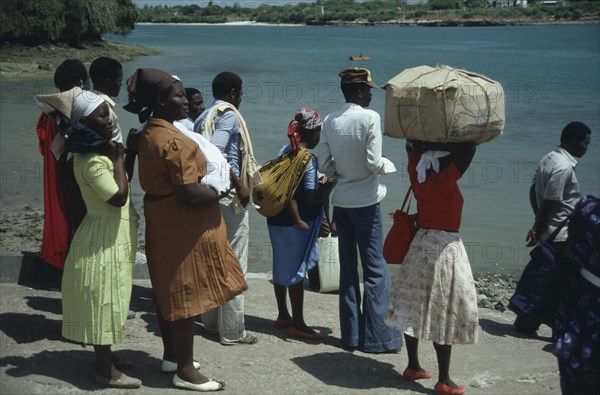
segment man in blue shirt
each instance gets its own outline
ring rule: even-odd
[[[212,83],[213,95],[215,99],[212,105],[197,118],[194,125],[194,131],[201,134],[208,139],[221,151],[231,168],[231,177],[232,183],[235,188],[230,194],[220,200],[221,211],[227,226],[228,239],[236,255],[245,274],[247,270],[248,244],[249,238],[249,215],[246,207],[248,203],[251,190],[246,173],[250,172],[248,163],[253,161],[251,145],[245,123],[238,110],[242,97],[242,79],[237,75],[230,72],[222,72],[215,77]],[[242,294],[215,309],[203,314],[202,318],[206,330],[210,333],[219,333],[221,344],[255,344],[258,340],[256,336],[250,334],[245,330],[244,319],[244,295]]]

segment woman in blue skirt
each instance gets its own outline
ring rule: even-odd
[[[315,267],[319,259],[319,254],[317,240],[323,216],[323,202],[332,190],[333,183],[329,182],[320,184],[317,174],[317,161],[305,150],[314,148],[320,140],[321,120],[318,113],[306,106],[298,111],[288,127],[288,137],[291,142],[280,151],[280,156],[292,151],[294,158],[298,159],[302,156],[310,155],[293,199],[293,203],[276,215],[267,219],[268,229],[273,251],[273,276],[274,290],[278,308],[278,316],[274,325],[279,328],[287,328],[288,336],[305,340],[322,341],[325,337],[306,325],[303,315],[304,280],[309,270]],[[292,308],[291,316],[287,308],[286,298],[288,291]],[[302,221],[306,226],[298,226],[298,214]]]

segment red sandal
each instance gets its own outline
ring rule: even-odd
[[[434,388],[434,394],[437,395],[461,395],[463,394],[465,390],[464,386],[457,386],[456,388],[452,388],[452,387],[446,384],[441,382],[437,382]]]
[[[413,381],[423,379],[430,379],[432,376],[432,372],[423,370],[421,371],[413,370],[415,369],[406,368],[404,372],[402,374],[403,379],[407,381]]]
[[[287,329],[287,333],[288,337],[304,340],[315,341],[323,341],[326,337],[323,335],[319,333],[307,333],[292,326]]]

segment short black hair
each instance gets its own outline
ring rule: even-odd
[[[188,101],[191,101],[192,96],[196,95],[197,94],[201,96],[202,96],[201,92],[198,89],[194,88],[185,88],[186,97]]]
[[[54,75],[54,84],[61,92],[69,90],[80,85],[80,81],[83,81],[84,85],[88,80],[88,74],[85,66],[79,59],[67,59],[60,64],[57,68]]]
[[[562,131],[560,140],[561,144],[567,144],[573,141],[581,141],[585,139],[588,134],[592,135],[589,127],[585,124],[581,122],[576,121],[569,123],[564,127]]]
[[[233,89],[240,92],[242,88],[242,81],[240,77],[236,74],[231,72],[226,71],[220,73],[214,78],[212,82],[212,86],[213,96],[218,99],[222,99]]]
[[[107,79],[116,80],[120,71],[122,70],[122,64],[115,59],[108,57],[99,57],[92,62],[89,69],[89,74],[92,81],[95,85],[101,83]]]
[[[358,90],[361,90],[367,87],[369,87],[367,84],[363,83],[341,83],[340,86],[345,99],[347,100],[351,98],[355,95]]]

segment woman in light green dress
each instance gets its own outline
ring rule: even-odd
[[[132,270],[135,259],[137,216],[129,201],[129,191],[124,163],[123,146],[110,140],[112,135],[112,124],[107,103],[100,96],[85,91],[74,99],[71,115],[71,127],[66,137],[66,149],[74,153],[74,172],[87,208],[87,214],[75,233],[66,261],[62,283],[62,301],[63,313],[62,336],[73,341],[93,345],[96,357],[96,381],[105,386],[123,388],[138,388],[142,381],[126,375],[115,368],[112,363],[111,345],[122,342],[132,289]]]

